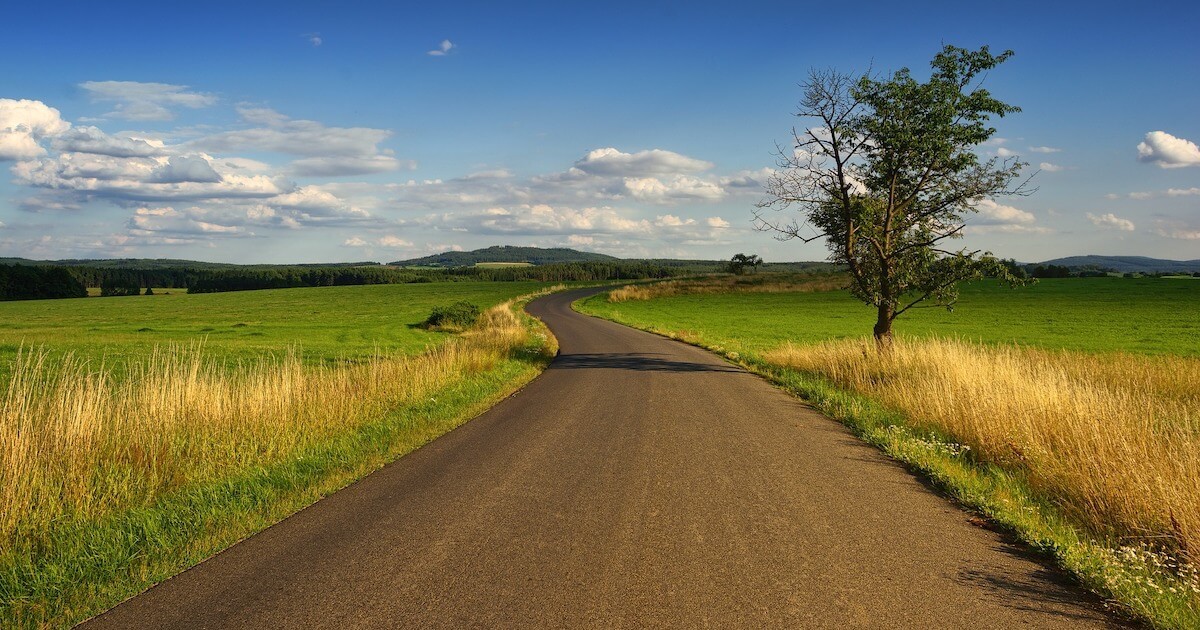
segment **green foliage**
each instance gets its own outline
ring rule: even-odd
[[[759,256],[752,254],[748,256],[742,253],[738,253],[733,256],[728,264],[728,271],[736,275],[743,275],[747,268],[756,271],[758,267],[762,265],[764,261]]]
[[[857,79],[835,72],[811,73],[798,116],[816,118],[816,124],[795,137],[794,151],[780,153],[781,170],[768,182],[768,196],[759,209],[799,207],[804,221],[784,224],[768,220],[761,212],[755,216],[759,229],[779,232],[783,238],[827,239],[831,262],[847,265],[852,277],[851,294],[877,309],[875,335],[881,342],[891,337],[892,320],[915,306],[927,304],[951,307],[957,298],[957,282],[989,276],[1020,282],[989,253],[947,249],[943,242],[961,237],[965,216],[974,212],[976,203],[997,195],[1026,193],[1021,187],[1009,188],[1025,164],[1014,160],[980,159],[975,149],[995,133],[989,119],[1020,111],[975,85],[980,77],[1010,58],[1011,50],[993,56],[985,46],[975,52],[947,45],[932,61],[933,73],[927,82],[917,82],[906,67],[884,80],[865,75]]]
[[[425,322],[426,327],[436,329],[456,329],[461,330],[469,327],[477,322],[480,314],[479,307],[467,301],[459,301],[451,305],[434,307]]]
[[[0,265],[0,300],[26,300],[87,297],[86,287],[75,278],[65,267],[34,267],[19,265]]]
[[[122,277],[110,277],[103,282],[100,287],[102,297],[132,296],[141,294],[141,285],[136,279],[131,276],[126,276]]]

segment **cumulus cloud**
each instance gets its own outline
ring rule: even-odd
[[[173,207],[142,207],[136,209],[126,224],[130,234],[136,236],[153,236],[173,238],[185,242],[208,240],[214,237],[220,238],[254,236],[244,226],[223,224],[209,220],[208,211],[198,206],[178,211]]]
[[[575,168],[587,174],[639,177],[658,174],[676,174],[697,172],[711,169],[714,165],[710,162],[692,158],[674,152],[658,149],[647,150],[635,153],[625,153],[611,147],[593,150],[574,164]]]
[[[1018,155],[1016,152],[1009,149],[1005,147],[999,147],[996,151],[996,155],[1003,158],[1014,157]]]
[[[34,187],[102,196],[119,201],[153,201],[272,197],[290,190],[293,186],[285,180],[264,175],[247,175],[228,172],[214,179],[212,164],[202,157],[187,158],[182,156],[143,158],[125,158],[83,153],[64,153],[55,157],[17,162],[11,169],[17,183]]]
[[[445,38],[436,49],[428,51],[426,55],[435,56],[446,56],[456,46],[449,40]]]
[[[293,119],[268,108],[239,107],[238,111],[244,121],[257,126],[252,128],[218,133],[193,140],[188,145],[197,149],[218,153],[245,150],[273,152],[302,157],[291,164],[292,173],[302,176],[335,176],[393,171],[403,167],[414,168],[416,163],[400,161],[393,156],[391,151],[381,149],[377,146],[392,134],[389,130],[361,127],[328,127],[316,121]]]
[[[1167,190],[1166,194],[1171,197],[1188,196],[1196,196],[1200,195],[1200,188],[1195,187],[1184,189],[1178,189],[1172,188]]]
[[[164,155],[166,151],[161,141],[137,138],[112,136],[93,126],[78,126],[52,139],[51,145],[56,151],[67,152],[87,153],[117,157],[147,157]]]
[[[1064,169],[1062,166],[1047,162],[1040,162],[1039,167],[1042,171],[1051,172],[1058,172]]]
[[[81,88],[88,92],[94,102],[115,102],[115,109],[105,115],[110,117],[141,121],[169,121],[175,118],[172,108],[182,107],[196,109],[210,106],[216,103],[217,99],[214,95],[190,91],[188,86],[148,82],[122,81],[90,81],[79,84]]]
[[[1135,224],[1131,221],[1118,217],[1112,213],[1108,213],[1098,216],[1091,213],[1086,213],[1086,217],[1096,226],[1108,229],[1114,229],[1122,231],[1135,231]]]
[[[173,156],[168,159],[167,163],[154,171],[151,176],[151,181],[159,183],[183,183],[187,182],[206,183],[221,183],[222,178],[205,158],[197,156]]]
[[[1180,168],[1190,166],[1200,166],[1200,147],[1188,140],[1174,136],[1162,131],[1153,131],[1146,134],[1145,138],[1137,147],[1139,161],[1156,164],[1161,168]]]
[[[1028,150],[1035,153],[1047,154],[1056,153],[1061,151],[1061,149],[1047,146],[1029,146]]]
[[[966,232],[977,234],[990,233],[1016,233],[1039,234],[1048,233],[1052,231],[1048,228],[1036,225],[1036,217],[1031,213],[1012,206],[997,203],[989,199],[983,199],[975,205],[977,212],[976,216],[968,218],[968,225],[965,229]]]
[[[628,195],[636,199],[648,201],[662,202],[674,200],[689,200],[696,199],[717,200],[725,196],[725,191],[716,183],[686,176],[677,176],[664,180],[653,177],[644,177],[640,178],[628,177],[623,179],[624,190]]]
[[[975,207],[977,211],[977,223],[984,224],[1030,224],[1035,222],[1036,218],[1032,213],[1007,205],[999,204],[989,199],[984,199],[977,203]]]
[[[1162,237],[1183,240],[1200,240],[1200,225],[1196,225],[1195,221],[1186,222],[1175,219],[1157,219],[1155,223],[1154,233]]]
[[[18,160],[38,157],[46,154],[46,149],[39,144],[43,138],[57,135],[70,130],[70,124],[62,119],[59,110],[45,105],[42,101],[28,100],[0,99],[0,161]]]

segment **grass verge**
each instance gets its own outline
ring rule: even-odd
[[[801,359],[804,349],[788,349],[767,357],[730,351],[695,332],[683,333],[637,321],[630,325],[710,349],[766,378],[848,426],[856,435],[928,478],[940,490],[1052,558],[1092,590],[1110,600],[1115,607],[1161,628],[1200,628],[1200,574],[1186,562],[1189,535],[1169,504],[1160,504],[1151,496],[1143,512],[1160,516],[1147,521],[1157,528],[1126,537],[1120,534],[1143,526],[1143,522],[1103,521],[1118,527],[1099,527],[1061,492],[1073,482],[1098,473],[1090,468],[1072,472],[1060,465],[1058,470],[1030,469],[1025,461],[1007,462],[996,451],[1028,458],[1048,453],[1026,453],[1013,446],[1025,439],[1015,427],[1003,427],[986,442],[964,428],[924,414],[929,399],[939,393],[922,391],[906,401],[886,394],[903,370],[930,387],[946,386],[946,377],[921,366],[905,365],[893,370],[861,371],[855,379],[846,378],[851,366],[864,353],[851,342],[839,342],[845,355],[840,365],[828,365],[831,353],[810,350],[810,356]],[[1180,417],[1170,429],[1178,443],[1146,438],[1154,432],[1135,433],[1136,448],[1120,444],[1129,433],[1094,422],[1084,428],[1109,448],[1096,453],[1100,464],[1136,466],[1138,462],[1110,458],[1114,448],[1130,453],[1141,448],[1167,447],[1168,452],[1141,451],[1163,465],[1157,472],[1141,465],[1136,471],[1168,476],[1149,480],[1117,470],[1100,471],[1100,486],[1146,484],[1149,496],[1163,489],[1182,511],[1195,509],[1197,495],[1184,488],[1197,474],[1186,466],[1195,459],[1195,418]],[[1063,443],[1086,438],[1086,430],[1070,434],[1047,435],[1042,447],[1095,446],[1084,441],[1071,445]],[[1127,500],[1093,506],[1092,517],[1112,517],[1128,506]],[[1043,368],[1071,383],[1070,370],[1050,364]],[[1043,419],[1032,418],[1024,428],[1037,432]],[[1170,395],[1185,398],[1195,395],[1185,388]],[[1134,399],[1118,401],[1134,409],[1143,402]],[[1048,395],[1055,391],[1055,383],[1039,383]],[[990,372],[973,381],[990,385]],[[1184,462],[1168,458],[1176,447]],[[1143,408],[1142,419],[1157,411]],[[1164,424],[1160,416],[1148,423]],[[1015,397],[1008,391],[998,398]],[[1178,469],[1174,477],[1166,470]],[[1094,408],[1100,414],[1111,410]]]
[[[0,543],[0,627],[60,627],[81,621],[245,538],[465,422],[536,377],[554,355],[556,343],[541,324],[518,311],[524,300],[485,311],[478,327],[416,357],[387,357],[336,366],[306,366],[298,356],[233,372],[208,364],[198,352],[182,358],[168,353],[145,365],[137,377],[109,384],[102,373],[81,372],[78,364],[40,371],[36,353],[15,371],[0,417]]]

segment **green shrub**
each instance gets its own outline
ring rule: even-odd
[[[478,320],[480,313],[479,307],[469,302],[459,301],[449,306],[435,307],[425,322],[425,326],[429,328],[456,329],[464,329],[472,325]]]

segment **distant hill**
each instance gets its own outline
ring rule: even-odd
[[[1180,261],[1137,256],[1116,256],[1087,255],[1083,256],[1072,256],[1045,261],[1037,264],[1064,266],[1074,271],[1085,269],[1109,270],[1124,273],[1190,272],[1200,271],[1200,259],[1196,260]]]
[[[453,267],[472,266],[478,263],[498,262],[513,263],[525,262],[537,265],[556,263],[587,262],[615,262],[621,259],[611,256],[565,248],[546,248],[511,246],[493,246],[487,248],[464,252],[452,251],[428,256],[388,263],[397,266],[422,266]]]

